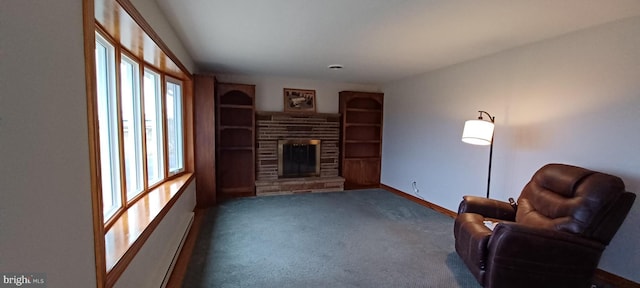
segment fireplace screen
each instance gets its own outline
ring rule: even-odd
[[[283,178],[308,177],[319,176],[320,172],[320,140],[278,140],[278,177]]]

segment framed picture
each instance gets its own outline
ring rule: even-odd
[[[284,88],[284,112],[316,112],[316,107],[315,90],[294,89],[288,88]]]

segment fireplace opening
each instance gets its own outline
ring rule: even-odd
[[[278,140],[278,174],[279,178],[312,177],[320,175],[320,140]]]

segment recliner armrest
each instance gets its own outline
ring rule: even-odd
[[[515,221],[516,212],[509,203],[493,199],[473,196],[464,196],[462,201],[459,206],[458,214],[465,213],[474,213],[479,214],[487,218],[491,218],[509,221]]]
[[[492,248],[497,248],[498,242],[505,241],[513,241],[526,240],[527,243],[531,243],[536,246],[542,246],[540,241],[555,242],[562,245],[578,245],[583,246],[589,249],[601,250],[605,249],[605,245],[593,240],[569,233],[557,231],[555,230],[524,225],[514,222],[501,222],[500,224],[496,225],[488,245]],[[509,242],[509,245],[517,245],[517,242]]]
[[[485,287],[588,287],[589,281],[598,264],[601,254],[605,247],[603,244],[577,235],[543,228],[527,226],[517,223],[510,222],[497,224],[488,242],[488,249],[487,268],[484,280]]]

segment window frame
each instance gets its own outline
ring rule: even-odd
[[[163,83],[164,75],[165,73],[157,69],[151,65],[146,65],[144,64],[141,70],[141,82],[142,86],[141,91],[143,122],[146,123],[146,100],[144,79],[147,72],[155,74],[157,76],[157,80],[154,86],[156,91],[155,98],[156,103],[154,104],[156,121],[157,121],[155,129],[157,129],[156,133],[160,133],[159,139],[156,139],[156,148],[161,150],[158,154],[161,156],[162,168],[157,171],[159,174],[158,180],[152,183],[149,178],[148,155],[149,149],[145,124],[145,132],[143,138],[145,150],[144,158],[147,167],[145,176],[146,178],[147,188],[157,187],[168,179],[168,176],[166,172],[167,163],[166,154],[166,120],[164,97],[163,97],[165,89]]]
[[[96,50],[94,56],[97,61],[97,49],[98,44],[106,49],[105,58],[106,78],[106,100],[102,100],[99,90],[96,95],[96,108],[98,139],[99,148],[104,142],[108,142],[109,152],[103,150],[99,150],[100,172],[104,170],[103,156],[108,152],[110,172],[110,185],[119,187],[112,187],[110,192],[113,206],[109,209],[104,209],[105,181],[101,181],[101,185],[100,189],[103,208],[102,215],[105,219],[111,219],[117,216],[123,208],[122,201],[122,158],[120,154],[120,113],[118,112],[120,108],[118,74],[116,66],[118,55],[118,47],[111,38],[100,31],[96,30],[95,35]],[[101,120],[101,102],[106,101],[107,117],[104,122],[107,124],[105,128],[109,135],[107,140],[101,138],[101,130],[100,126]],[[98,65],[96,62],[96,89],[99,89],[97,82],[99,82],[98,75]],[[112,170],[117,167],[117,171]]]
[[[168,123],[168,110],[167,112],[168,102],[167,97],[168,89],[167,85],[172,84],[180,87],[179,101],[180,105],[179,109],[174,109],[175,112],[179,112],[179,119],[181,119],[179,125],[173,124],[177,127],[181,127],[180,138],[180,155],[181,167],[175,170],[171,171],[171,165],[169,165],[169,131],[166,131],[167,141],[165,149],[167,162],[166,169],[167,178],[182,173],[186,170],[186,152],[185,145],[186,147],[185,130],[185,114],[184,91],[184,81],[178,79],[169,75],[165,75],[164,80],[165,91],[164,95],[165,107],[165,118]],[[166,122],[165,125],[165,129],[168,130],[169,126]],[[177,95],[173,95],[174,99]]]
[[[152,191],[167,182],[187,172],[185,168],[175,173],[169,174],[168,169],[166,119],[166,79],[173,79],[184,84],[184,80],[160,69],[140,58],[124,47],[100,26],[97,22],[94,31],[96,44],[101,39],[113,48],[113,55],[111,64],[112,68],[113,88],[114,93],[110,96],[115,98],[117,106],[116,110],[118,143],[117,151],[118,156],[119,180],[120,192],[118,197],[119,203],[109,216],[102,214],[104,235],[121,216],[139,200],[143,198]],[[161,155],[163,168],[160,172],[159,180],[150,184],[148,180],[147,144],[146,133],[142,133],[143,171],[143,190],[131,198],[127,197],[124,144],[121,97],[122,90],[120,64],[124,56],[138,64],[138,95],[140,104],[142,120],[144,124],[144,105],[145,101],[144,92],[144,71],[149,71],[157,76],[157,93],[156,98],[159,102],[156,108],[159,118],[161,136],[159,145],[162,149]],[[182,137],[183,148],[186,141],[184,103],[185,99],[182,97]],[[97,134],[97,153],[100,154],[100,138]],[[103,190],[99,190],[101,198]],[[97,176],[102,178],[100,171]],[[100,164],[100,157],[96,157],[98,161]],[[182,165],[186,168],[186,162]],[[95,51],[93,57],[95,60]],[[93,100],[97,102],[98,98]]]
[[[123,168],[125,184],[125,193],[123,193],[127,202],[132,202],[144,194],[147,183],[144,176],[146,172],[145,153],[144,135],[142,125],[144,120],[143,115],[143,105],[141,81],[141,70],[144,66],[137,58],[127,51],[121,48],[119,64],[121,69],[121,65],[126,61],[132,68],[133,86],[132,105],[134,122],[133,124],[134,132],[138,135],[133,135],[134,139],[134,152],[136,164],[135,170],[136,170],[137,181],[141,187],[131,196],[128,185],[127,162],[125,158],[127,158],[126,141],[124,134],[124,87],[122,82],[123,76],[120,69],[120,85],[121,117],[123,125],[122,134],[123,152]]]
[[[100,288],[113,286],[159,224],[186,190],[193,185],[195,167],[194,154],[194,124],[193,120],[194,106],[193,76],[168,47],[135,7],[130,0],[88,0],[82,1],[86,95],[89,156],[90,163],[92,219],[94,235],[94,244],[96,275],[96,286]],[[108,40],[116,49],[116,66],[121,55],[128,55],[144,65],[163,71],[164,75],[169,75],[183,81],[183,135],[185,159],[185,172],[172,176],[166,175],[162,183],[154,187],[146,187],[145,193],[129,201],[129,205],[146,206],[148,193],[166,193],[167,201],[152,209],[160,209],[149,223],[138,223],[140,219],[127,223],[126,209],[121,209],[106,223],[102,210],[99,137],[97,112],[96,49],[96,33]],[[125,242],[107,242],[106,235],[114,221],[120,224],[125,222],[126,229],[118,233],[127,237]],[[108,268],[106,259],[111,253],[106,253],[106,246],[125,245],[126,253],[119,258],[114,266]],[[126,236],[132,228],[143,232],[137,237]],[[124,35],[138,35],[132,38]],[[125,156],[120,152],[120,159]],[[118,74],[121,69],[115,69]],[[124,169],[119,170],[124,175]],[[122,145],[118,150],[123,151]],[[124,165],[121,159],[120,166]],[[118,121],[119,126],[123,123]],[[118,130],[122,131],[121,125]]]

